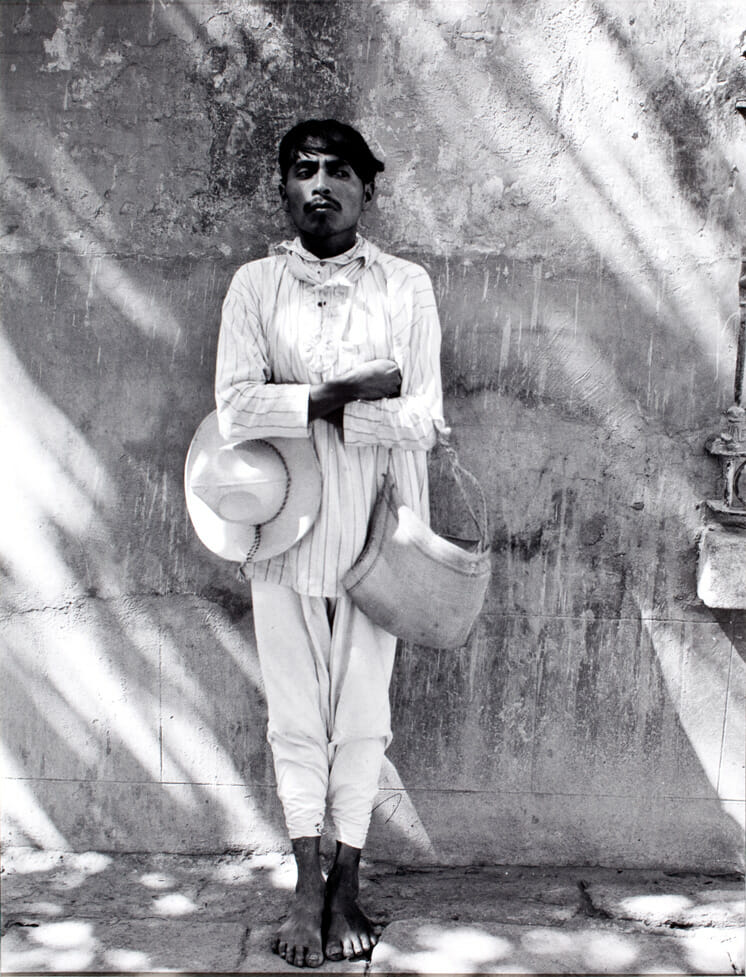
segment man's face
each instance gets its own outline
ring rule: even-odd
[[[318,240],[339,239],[340,245],[349,241],[348,248],[354,241],[358,222],[362,212],[372,197],[372,186],[364,184],[350,164],[345,160],[324,150],[309,148],[301,151],[298,158],[289,168],[285,182],[279,187],[283,205],[303,238]]]

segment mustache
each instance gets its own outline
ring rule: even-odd
[[[311,212],[317,209],[330,207],[339,210],[341,206],[333,198],[323,197],[316,198],[318,199],[310,201],[304,205],[304,212]]]

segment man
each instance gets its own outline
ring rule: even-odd
[[[402,499],[427,521],[429,516],[426,455],[442,422],[439,323],[430,279],[421,267],[384,253],[357,233],[359,219],[373,198],[376,174],[384,169],[359,132],[334,120],[311,120],[295,126],[280,143],[281,201],[299,236],[279,246],[272,257],[248,263],[237,271],[224,302],[217,363],[216,397],[221,434],[226,439],[310,437],[321,467],[323,485],[320,512],[310,532],[286,552],[265,561],[244,563],[241,573],[251,581],[256,639],[268,703],[268,738],[273,751],[278,789],[298,869],[294,902],[273,947],[291,965],[317,967],[324,961],[365,955],[377,941],[371,924],[358,905],[358,871],[383,757],[391,738],[388,690],[397,639],[372,623],[347,597],[340,581],[362,551],[375,498],[389,463]],[[327,803],[336,829],[336,858],[326,881],[322,874],[319,845]]]

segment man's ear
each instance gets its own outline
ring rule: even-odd
[[[289,207],[286,189],[284,184],[282,182],[278,184],[278,188],[281,201],[284,210],[288,211]]]
[[[372,182],[364,185],[363,208],[364,208],[372,201],[374,194],[375,190],[375,186]]]

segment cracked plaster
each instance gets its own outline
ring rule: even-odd
[[[161,817],[174,818],[174,844],[190,844],[190,804],[206,805],[193,827],[195,845],[226,836],[245,844],[247,831],[237,814],[248,792],[232,782],[198,786],[232,765],[248,783],[269,785],[249,639],[249,602],[239,583],[197,546],[184,515],[181,475],[188,438],[210,405],[219,305],[232,272],[284,232],[273,163],[277,138],[300,114],[341,114],[376,139],[387,162],[364,233],[429,268],[441,309],[447,409],[463,460],[485,484],[492,520],[496,570],[483,621],[471,646],[450,659],[407,648],[399,656],[394,692],[398,731],[392,754],[442,857],[704,861],[736,865],[742,852],[730,793],[720,802],[704,771],[726,769],[733,784],[743,763],[732,709],[721,719],[722,758],[695,687],[682,685],[698,649],[712,671],[706,707],[717,717],[737,691],[743,664],[738,615],[712,615],[695,598],[695,550],[702,499],[712,494],[717,473],[701,446],[731,395],[738,234],[744,215],[742,122],[731,107],[746,78],[735,33],[736,0],[712,0],[707,12],[672,0],[626,3],[388,2],[70,3],[2,3],[5,111],[4,314],[13,355],[5,367],[24,454],[14,503],[27,543],[4,559],[3,626],[18,673],[48,706],[15,721],[9,738],[36,781],[32,790],[78,846],[89,830],[112,846],[131,844],[136,828],[121,812],[136,796],[149,806],[144,845],[166,843]],[[149,697],[159,682],[193,690],[173,714],[199,731],[196,742],[169,757],[181,784],[162,782],[160,704],[133,744],[115,699],[86,715],[51,683],[55,652],[85,677],[81,661]],[[245,823],[270,844],[278,837],[270,786],[262,787]],[[462,514],[434,460],[434,518],[452,529]],[[399,850],[404,816],[376,836],[380,851]],[[253,703],[249,719],[235,699],[226,717],[219,708],[237,688]],[[43,772],[28,748],[42,742]],[[625,796],[609,800],[614,775]]]

